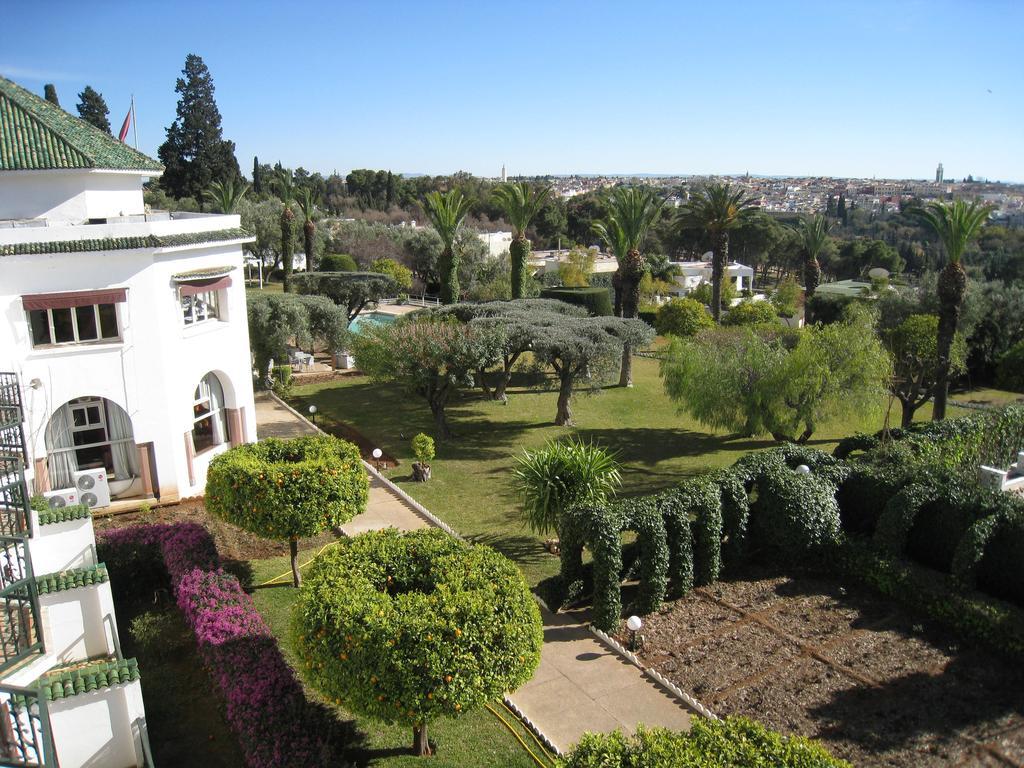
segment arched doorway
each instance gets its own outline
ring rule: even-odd
[[[194,392],[192,439],[194,450],[197,454],[226,442],[228,438],[228,430],[226,420],[224,389],[216,373],[210,371],[200,381]]]
[[[111,480],[131,482],[140,476],[139,453],[135,443],[131,419],[125,410],[111,400],[98,397],[81,397],[69,401],[54,412],[47,425],[44,437],[47,454],[47,466],[50,487],[56,489],[74,487],[74,473],[82,469],[105,468]]]

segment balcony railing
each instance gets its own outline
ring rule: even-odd
[[[0,536],[0,673],[26,657],[43,650],[43,641],[39,618],[39,606],[36,584],[25,536]]]
[[[45,701],[35,689],[0,684],[0,766],[10,766],[20,768],[56,768],[58,764],[49,730],[49,720]]]
[[[21,393],[19,381],[17,375],[11,372],[0,372],[0,406],[8,406],[20,409],[22,405]]]
[[[21,457],[0,456],[0,536],[30,536],[30,501],[27,490]]]

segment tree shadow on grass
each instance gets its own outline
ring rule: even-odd
[[[556,559],[544,548],[543,543],[535,537],[524,534],[502,533],[484,533],[466,537],[475,544],[483,544],[493,548],[515,561],[518,565],[534,564]]]

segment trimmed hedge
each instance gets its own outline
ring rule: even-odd
[[[640,726],[634,736],[625,736],[618,730],[605,734],[586,733],[560,764],[561,768],[742,768],[760,766],[775,768],[852,768],[849,763],[834,757],[820,744],[800,736],[785,736],[747,718],[732,716],[719,721],[694,716],[689,732],[676,732],[661,728],[648,729]]]
[[[839,484],[836,496],[839,507],[842,528],[845,532],[853,534],[874,535],[880,515],[890,500],[906,485],[908,473],[906,469],[896,466],[880,466],[865,464],[855,464],[850,467],[849,475]]]
[[[958,543],[952,563],[953,578],[958,585],[966,589],[978,587],[987,593],[1024,607],[1024,500],[1003,493],[996,501],[996,507],[990,514],[975,521]]]
[[[834,565],[839,574],[858,580],[881,593],[948,626],[965,638],[983,643],[1008,655],[1024,659],[1024,613],[1000,601],[975,593],[963,594],[950,589],[948,578],[931,570],[919,567],[882,552],[865,541],[848,541],[840,550]]]
[[[673,597],[680,597],[690,592],[694,584],[694,560],[692,527],[689,511],[691,499],[681,490],[677,488],[665,492],[655,497],[655,502],[665,524],[666,534],[666,543],[669,555],[669,594]]]
[[[297,650],[309,681],[331,701],[343,702],[348,709],[384,722],[420,727],[440,717],[456,717],[527,682],[538,665],[543,637],[541,616],[519,569],[506,557],[483,545],[468,545],[434,528],[405,533],[387,528],[342,541],[316,558],[300,592],[293,613],[293,630]]]
[[[695,586],[703,586],[717,581],[721,571],[721,556],[723,529],[722,492],[719,483],[719,473],[712,473],[688,479],[679,485],[678,493],[683,501],[681,513],[687,515],[692,524],[693,570],[693,582]]]
[[[786,562],[808,555],[819,554],[841,542],[841,530],[839,508],[835,498],[836,486],[826,477],[814,472],[802,474],[788,468],[765,472],[756,482],[757,502],[753,505],[750,521],[752,536],[770,557]]]
[[[209,467],[206,490],[206,505],[211,514],[265,538],[290,540],[317,535],[323,531],[343,524],[365,509],[368,497],[368,477],[362,465],[360,452],[355,445],[328,435],[314,435],[286,440],[269,438],[256,443],[237,446],[214,458]]]
[[[566,287],[557,287],[553,288],[546,288],[541,291],[540,297],[544,299],[554,299],[585,308],[591,316],[611,316],[613,312],[611,297],[608,289],[601,287],[582,287],[578,288]]]
[[[115,595],[131,594],[137,598],[150,598],[153,589],[170,584],[177,603],[196,639],[204,663],[225,705],[225,718],[235,735],[250,768],[307,768],[312,765],[334,765],[341,759],[331,741],[334,717],[323,708],[309,703],[269,628],[235,577],[220,569],[219,558],[210,534],[199,525],[186,523],[173,525],[141,525],[101,532],[97,549],[113,575],[112,584],[122,590]]]

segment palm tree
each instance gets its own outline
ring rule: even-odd
[[[458,302],[460,294],[458,271],[459,260],[454,248],[454,243],[458,230],[473,203],[457,189],[453,189],[443,195],[436,191],[428,193],[425,200],[427,215],[442,241],[443,249],[439,263],[439,268],[441,283],[441,301],[446,304]]]
[[[525,237],[525,232],[551,192],[551,186],[533,188],[526,182],[502,184],[495,189],[493,195],[495,201],[503,211],[513,230],[513,240],[510,246],[511,266],[511,299],[523,299],[523,287],[525,282],[527,261],[531,246],[530,241]]]
[[[937,334],[937,350],[938,364],[934,394],[933,420],[941,420],[945,418],[949,382],[951,349],[959,320],[967,282],[967,275],[961,263],[963,253],[968,243],[976,237],[992,210],[991,206],[982,204],[976,201],[969,203],[958,199],[951,203],[933,202],[916,214],[934,231],[946,252],[947,262],[938,277],[939,319]]]
[[[665,202],[649,187],[619,187],[614,189],[609,200],[607,217],[605,221],[594,223],[593,230],[617,258],[618,266],[614,286],[616,290],[616,314],[626,318],[637,318],[640,294],[639,285],[646,269],[646,263],[640,251],[649,229],[658,220]],[[631,364],[631,348],[629,344],[624,344],[619,386],[632,387]]]
[[[800,238],[805,259],[804,268],[805,294],[807,301],[813,296],[820,281],[821,270],[818,256],[828,241],[830,225],[825,216],[818,214],[813,216],[801,218],[798,225],[797,230]]]
[[[319,195],[308,187],[303,187],[296,193],[296,202],[303,214],[304,219],[303,230],[306,265],[307,270],[313,271],[314,242],[316,227],[313,218],[319,199]]]
[[[293,251],[292,247],[294,214],[291,208],[295,193],[295,189],[291,172],[281,170],[276,177],[274,185],[276,194],[284,205],[281,215],[280,223],[281,229],[281,255],[283,262],[283,290],[287,292],[293,267]]]
[[[685,228],[702,228],[709,237],[713,256],[712,263],[712,314],[717,323],[721,315],[721,289],[728,258],[729,231],[738,227],[753,213],[758,205],[740,189],[735,189],[729,184],[714,183],[705,185],[695,193],[682,209],[680,224]]]
[[[229,179],[222,181],[213,181],[205,192],[205,196],[211,203],[216,208],[223,214],[231,214],[235,213],[238,205],[250,189],[249,184],[241,180]]]

